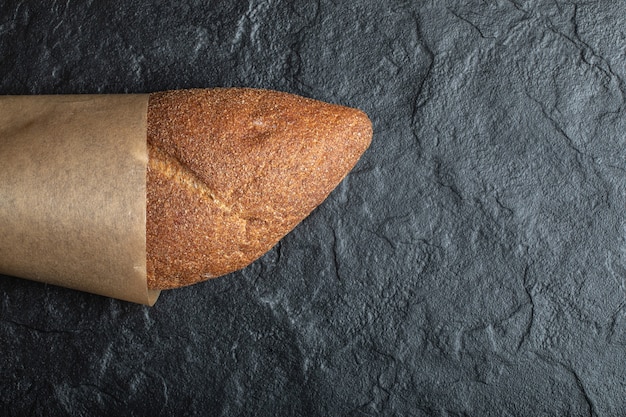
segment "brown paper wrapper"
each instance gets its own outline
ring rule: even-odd
[[[71,288],[148,305],[153,305],[160,292],[147,289],[146,270],[146,167],[147,163],[146,124],[148,95],[73,95],[67,96],[0,96],[0,273]]]

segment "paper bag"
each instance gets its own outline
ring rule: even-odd
[[[71,95],[67,96],[0,96],[0,273],[67,287],[152,306],[160,292],[147,289],[146,277],[146,120],[148,95]]]

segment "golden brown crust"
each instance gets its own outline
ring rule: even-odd
[[[147,175],[147,266],[149,287],[155,289],[175,288],[222,275],[245,267],[269,250],[327,197],[354,165],[370,143],[372,134],[371,123],[365,114],[355,109],[325,103],[285,93],[263,90],[233,88],[202,90],[181,90],[150,94],[148,109],[148,143],[149,159]]]

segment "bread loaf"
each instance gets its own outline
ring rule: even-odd
[[[283,93],[264,90],[232,88],[204,90],[179,90],[152,94],[149,99],[147,136],[149,160],[147,174],[147,274],[149,287],[153,289],[175,288],[220,276],[245,267],[269,250],[328,196],[355,164],[370,143],[372,135],[371,123],[362,111]]]

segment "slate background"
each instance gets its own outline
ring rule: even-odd
[[[164,294],[152,308],[8,277],[0,279],[0,415],[115,415],[488,416],[626,416],[626,164],[625,113],[626,3],[607,1],[566,2],[554,1],[320,1],[172,2],[32,2],[0,1],[0,94],[148,92],[173,88],[235,86],[270,88],[361,108],[369,114],[376,129],[373,144],[355,169],[324,204],[256,264],[229,276]]]

